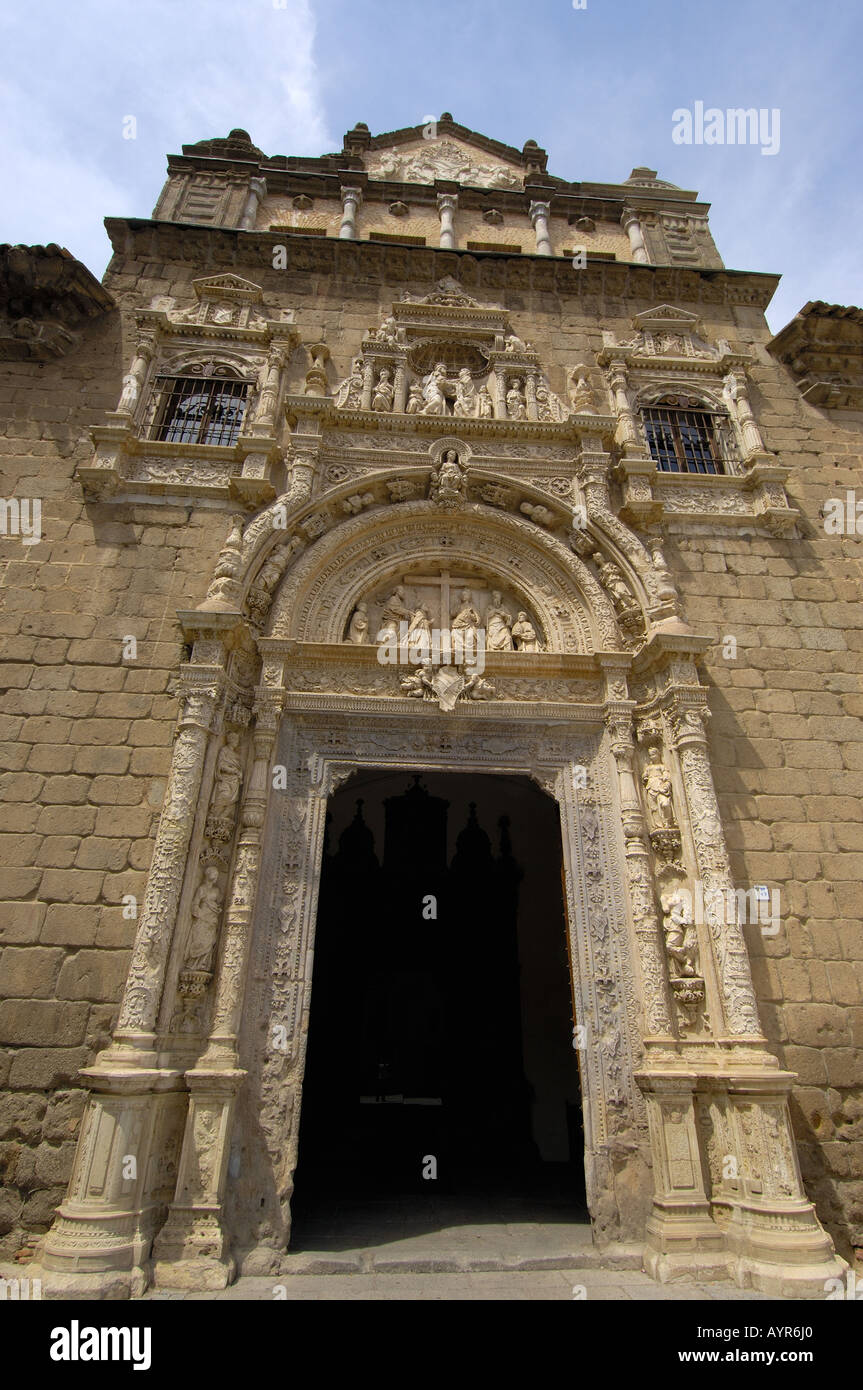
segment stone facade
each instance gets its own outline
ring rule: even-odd
[[[576,1017],[592,1039],[581,1055],[589,1207],[598,1244],[639,1241],[655,1277],[729,1277],[767,1289],[816,1290],[863,1246],[863,955],[858,906],[863,830],[858,539],[825,526],[825,508],[858,486],[861,424],[860,312],[813,304],[772,341],[763,317],[776,277],[725,271],[709,233],[706,204],[639,169],[622,185],[570,184],[550,176],[533,141],[518,152],[442,118],[436,131],[348,132],[341,155],[267,160],[239,130],[174,156],[153,220],[108,219],[115,254],[102,286],[58,248],[2,248],[2,461],[7,533],[3,540],[3,901],[0,905],[0,1252],[34,1256],[55,1288],[130,1293],[154,1282],[220,1288],[236,1272],[276,1272],[288,1238],[326,797],[357,767],[526,772],[560,805]],[[469,667],[382,666],[373,639],[399,587],[411,623],[453,628],[459,600],[501,638],[479,680]],[[673,398],[714,419],[717,473],[657,470],[642,421]],[[717,911],[718,894],[762,885],[780,894],[778,931]],[[41,499],[41,539],[25,535],[23,499]],[[677,910],[702,891],[710,900],[702,921]],[[195,410],[179,418],[180,380]]]

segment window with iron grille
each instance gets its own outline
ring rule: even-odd
[[[642,410],[642,418],[650,453],[660,471],[718,475],[730,471],[729,465],[734,463],[735,452],[727,426],[727,417],[704,407],[703,403],[684,396],[670,396]]]
[[[148,438],[170,443],[201,444],[229,447],[235,443],[240,432],[247,403],[249,383],[227,374],[220,375],[218,367],[212,375],[162,376],[155,379]]]

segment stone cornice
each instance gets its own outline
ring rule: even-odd
[[[242,232],[237,229],[143,219],[108,218],[105,225],[116,254],[136,259],[206,264],[210,269],[262,267],[259,273],[269,294],[279,286],[270,276],[279,276],[295,290],[292,274],[313,273],[339,277],[361,275],[368,280],[421,282],[431,286],[446,275],[455,275],[468,290],[496,294],[509,288],[567,295],[603,295],[616,299],[656,301],[661,298],[680,304],[746,304],[763,310],[768,306],[779,282],[778,275],[696,267],[679,267],[589,260],[585,269],[574,271],[569,258],[387,244],[273,232]],[[271,271],[274,246],[287,245],[289,261],[285,270]]]
[[[6,245],[0,246],[0,359],[11,360],[29,359],[43,361],[62,356],[77,343],[76,330],[87,320],[106,313],[116,307],[113,297],[88,270],[65,249],[53,244],[46,246]]]
[[[810,301],[767,345],[768,351],[791,372],[804,398],[812,405],[830,408],[859,409],[863,404],[863,310],[854,306],[842,306]]]

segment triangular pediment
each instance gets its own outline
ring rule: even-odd
[[[694,332],[699,321],[697,315],[669,304],[661,304],[651,309],[646,310],[634,316],[632,323],[639,329],[654,332],[667,331]]]
[[[221,297],[243,303],[259,303],[263,300],[261,287],[232,273],[203,277],[192,282],[195,293],[198,299]]]
[[[437,180],[452,181],[466,186],[520,190],[523,186],[524,168],[520,157],[509,160],[464,140],[439,131],[436,135],[424,136],[419,127],[414,138],[371,149],[363,156],[366,169],[372,179],[431,185]]]

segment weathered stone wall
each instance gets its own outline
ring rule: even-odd
[[[171,499],[124,505],[85,503],[73,468],[92,454],[87,428],[115,405],[128,359],[130,311],[165,293],[191,304],[190,280],[214,269],[202,250],[219,242],[226,268],[262,285],[268,308],[295,307],[300,339],[329,343],[331,384],[345,374],[366,330],[406,290],[425,294],[442,274],[459,274],[459,257],[399,252],[406,273],[379,284],[382,259],[374,248],[355,248],[359,277],[329,277],[293,258],[288,272],[274,272],[264,253],[273,240],[204,231],[200,251],[175,264],[116,256],[107,281],[122,313],[88,328],[79,347],[56,364],[3,364],[2,495],[43,497],[43,540],[35,547],[3,539],[3,742],[0,943],[0,1160],[5,1187],[0,1202],[0,1253],[14,1252],[29,1232],[44,1230],[68,1178],[82,1101],[75,1074],[108,1039],[136,922],[123,917],[122,897],[142,892],[167,770],[176,708],[169,686],[183,650],[175,611],[200,602],[226,529],[227,503]],[[763,350],[770,333],[757,310],[678,300],[703,315],[703,335],[759,345],[753,405],[769,446],[795,469],[787,491],[804,515],[801,537],[782,541],[764,534],[676,535],[667,546],[691,626],[717,638],[705,664],[713,716],[709,737],[736,881],[780,888],[783,920],[775,938],[747,928],[766,1029],[783,1062],[801,1074],[793,1105],[807,1186],[842,1250],[863,1245],[863,948],[858,902],[863,853],[860,542],[826,535],[818,512],[826,499],[859,485],[861,418],[837,419],[803,404],[791,379]],[[661,271],[643,280],[654,293],[635,300],[540,293],[482,272],[471,293],[511,308],[514,329],[537,346],[554,390],[564,393],[568,371],[600,350],[603,328],[631,332],[631,315],[669,298]],[[288,366],[289,388],[300,391],[308,356],[298,348]],[[137,637],[137,661],[123,661],[122,638]],[[721,656],[724,636],[737,638],[736,660]],[[197,234],[176,228],[177,245],[192,246]]]
[[[197,602],[225,531],[224,513],[184,507],[86,505],[73,468],[92,454],[88,427],[116,405],[122,375],[119,314],[87,326],[79,346],[55,363],[5,362],[0,373],[0,496],[42,498],[42,541],[29,547],[10,535],[1,540],[0,634],[0,1060],[0,1254],[14,1254],[29,1233],[46,1230],[69,1177],[84,1096],[76,1074],[109,1039],[136,923],[123,915],[123,895],[142,894],[169,763],[176,706],[168,685],[182,653],[175,609]],[[137,636],[137,661],[122,661],[125,635]]]

